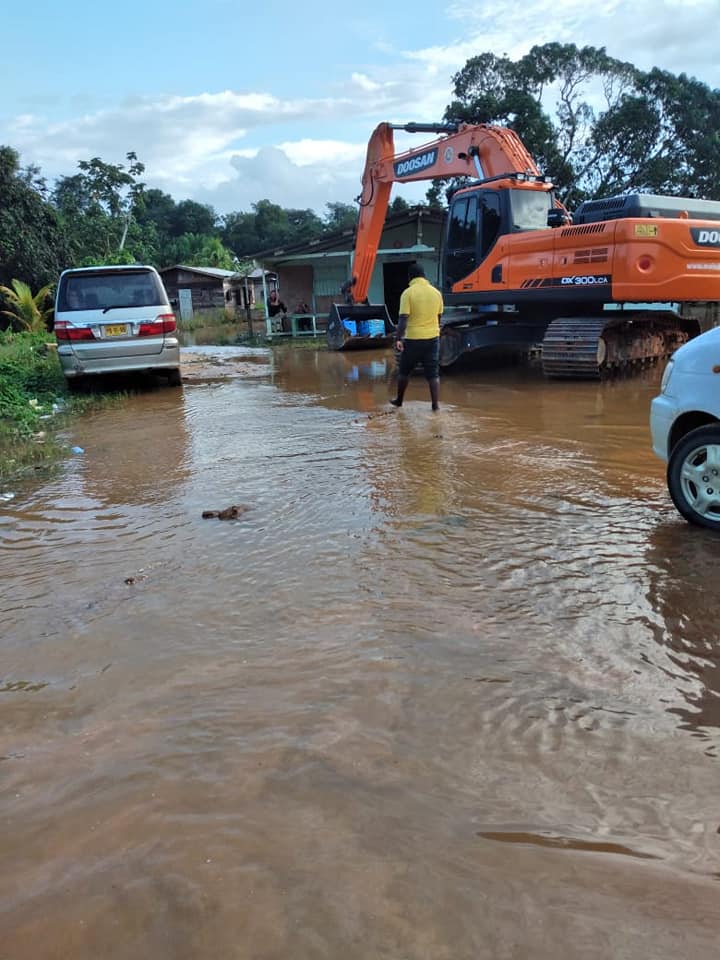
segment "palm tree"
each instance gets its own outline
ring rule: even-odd
[[[47,319],[52,312],[52,306],[47,307],[43,306],[50,294],[50,284],[43,287],[33,296],[30,286],[19,280],[15,279],[11,281],[11,287],[0,286],[0,296],[4,298],[11,309],[7,310],[0,310],[0,314],[10,318],[11,329],[34,333],[42,332],[47,330]]]

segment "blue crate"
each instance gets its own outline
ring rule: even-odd
[[[358,332],[357,329],[357,322],[348,318],[344,318],[342,321],[343,326],[348,333],[353,336],[356,336]]]
[[[382,336],[385,332],[385,325],[383,319],[358,320],[358,335],[366,337]]]
[[[368,321],[369,329],[369,336],[385,336],[385,322],[381,319],[372,319]]]

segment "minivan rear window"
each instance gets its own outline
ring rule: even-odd
[[[167,296],[161,282],[156,274],[147,270],[128,270],[126,271],[96,271],[68,274],[61,278],[58,294],[57,308],[59,312],[124,307],[135,307],[155,306],[167,304]]]

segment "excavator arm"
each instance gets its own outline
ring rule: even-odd
[[[354,303],[363,303],[367,297],[387,212],[392,184],[396,182],[408,182],[454,176],[473,176],[483,180],[522,175],[538,179],[541,173],[519,138],[511,129],[492,125],[473,125],[461,123],[395,125],[381,122],[376,128],[369,141],[360,197],[360,210],[355,245],[351,293]],[[435,133],[444,135],[413,150],[395,153],[393,132],[398,129],[411,133]]]

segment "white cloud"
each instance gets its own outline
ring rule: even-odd
[[[496,4],[450,3],[445,18],[457,26],[457,41],[418,49],[393,48],[383,39],[368,43],[368,50],[383,50],[383,64],[351,63],[345,76],[328,80],[332,96],[283,99],[265,90],[200,92],[184,96],[141,97],[82,112],[60,122],[39,112],[20,114],[0,132],[0,142],[9,142],[20,151],[23,161],[38,163],[47,177],[73,173],[78,160],[98,156],[112,162],[123,162],[126,150],[135,150],[146,166],[146,181],[171,193],[177,200],[188,197],[214,203],[219,212],[249,208],[252,202],[266,197],[285,206],[323,208],[326,201],[348,201],[358,193],[367,140],[377,122],[439,121],[451,96],[451,77],[470,57],[489,49],[516,59],[536,44],[552,41],[605,46],[611,56],[632,61],[644,69],[656,65],[675,72],[685,71],[712,85],[720,86],[714,31],[707,27],[716,20],[718,0],[635,0],[632,6],[621,0],[600,0],[590,8],[584,0],[527,0],[513,17],[498,16]],[[399,133],[396,142],[399,149],[419,142]]]
[[[353,73],[351,76],[351,81],[361,90],[373,92],[380,88],[380,84],[370,79],[366,74],[360,73]]]
[[[459,52],[463,63],[467,57],[488,50],[515,58],[529,51],[533,45],[554,42],[605,47],[609,56],[634,63],[643,70],[656,66],[676,73],[685,72],[714,87],[720,86],[720,67],[718,59],[715,27],[719,12],[717,0],[636,0],[631,4],[624,0],[600,0],[590,5],[585,0],[526,0],[515,19],[497,16],[497,8],[488,2],[473,5],[457,2],[449,3],[447,15],[462,24],[468,37],[454,45],[409,52],[408,56],[420,59],[427,63],[451,64]]]
[[[265,128],[296,122],[312,126],[320,120],[342,115],[347,106],[344,98],[283,100],[266,93],[242,94],[225,91],[182,97],[138,98],[124,102],[116,107],[100,110],[56,123],[39,114],[18,116],[8,127],[7,138],[20,152],[23,159],[39,163],[47,175],[54,176],[73,172],[78,160],[96,156],[114,162],[123,161],[126,150],[133,149],[145,164],[147,178],[170,187],[191,190],[215,184],[227,176],[231,157],[256,154],[258,147],[248,147],[238,150],[238,143],[247,139],[251,130],[257,135]]]
[[[310,208],[324,213],[325,204],[333,201],[350,202],[359,192],[364,150],[364,145],[356,145],[305,140],[294,143],[286,143],[281,147],[263,147],[253,156],[236,154],[229,160],[233,175],[216,184],[213,189],[206,189],[195,193],[198,200],[212,204],[219,210],[249,210],[253,202],[266,198],[285,207]]]

